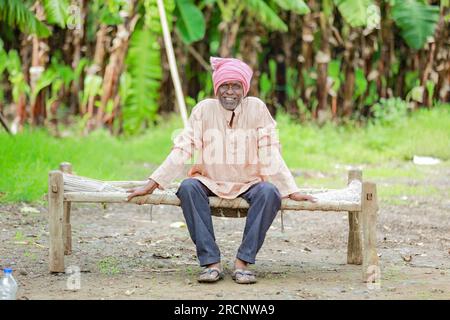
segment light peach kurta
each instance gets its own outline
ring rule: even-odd
[[[292,175],[281,156],[279,140],[276,131],[276,124],[263,101],[255,97],[245,97],[234,111],[235,115],[231,127],[230,122],[233,112],[223,108],[217,99],[206,99],[200,102],[193,108],[188,125],[175,139],[172,151],[159,168],[154,171],[150,178],[157,182],[161,188],[165,188],[176,178],[180,177],[184,170],[184,166],[189,159],[194,159],[192,166],[189,171],[188,176],[199,180],[218,196],[223,198],[234,199],[247,190],[253,185],[262,181],[269,181],[277,187],[283,198],[299,190]]]

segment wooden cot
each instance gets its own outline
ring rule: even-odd
[[[300,202],[288,199],[282,199],[281,214],[288,210],[300,211],[335,212],[348,212],[349,230],[348,239],[347,264],[362,265],[362,278],[364,282],[376,282],[379,277],[378,258],[376,248],[376,224],[378,208],[376,187],[374,183],[362,181],[362,170],[349,170],[348,175],[348,184],[347,189],[328,190],[322,189],[305,189],[301,192],[312,194],[320,200],[316,203],[308,202]],[[101,181],[72,175],[72,167],[70,163],[65,162],[60,164],[60,169],[49,172],[48,187],[49,250],[49,272],[65,272],[64,256],[72,253],[72,238],[70,218],[71,212],[71,206],[72,202],[97,203],[136,203],[141,197],[137,197],[128,202],[125,189],[143,185],[146,181]],[[249,206],[247,202],[241,198],[230,200],[217,197],[210,197],[211,212],[214,216],[229,217],[245,217]],[[164,192],[156,191],[152,194],[144,196],[144,204],[159,205],[172,205],[179,206],[180,202],[175,194],[176,188]],[[347,195],[346,199],[339,199],[341,193]],[[331,195],[331,199],[327,199],[327,195]]]

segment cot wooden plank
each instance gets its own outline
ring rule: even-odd
[[[300,202],[288,199],[283,199],[282,203],[281,210],[297,210],[320,211],[360,211],[361,207],[360,203],[333,201],[322,201],[314,203],[310,202]],[[127,193],[117,192],[66,192],[64,195],[64,201],[77,202],[106,203],[127,203]],[[158,204],[180,206],[180,200],[173,194],[152,194],[141,197],[136,197],[131,200],[131,203],[135,203],[142,198],[145,198],[142,204],[151,204],[158,205]],[[218,207],[238,209],[248,209],[249,205],[245,200],[240,198],[231,200],[227,199],[223,199],[216,197],[209,197],[211,207]]]

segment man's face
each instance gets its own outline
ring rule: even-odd
[[[219,86],[218,91],[218,98],[222,106],[229,111],[233,111],[239,104],[242,99],[243,95],[243,87],[240,81],[230,81],[223,84]]]

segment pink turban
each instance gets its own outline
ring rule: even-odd
[[[253,73],[250,67],[245,63],[240,60],[232,58],[225,58],[211,57],[210,61],[213,71],[212,77],[214,85],[214,92],[217,96],[218,87],[224,83],[231,81],[239,81],[242,83],[244,91],[244,96],[246,96],[250,88],[250,83]]]

